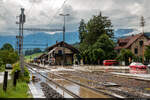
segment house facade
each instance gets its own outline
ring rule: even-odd
[[[143,56],[145,49],[146,49],[145,44],[148,44],[146,43],[150,40],[148,36],[142,33],[136,35],[134,35],[124,38],[119,39],[117,43],[117,46],[115,47],[115,51],[116,49],[119,54],[120,50],[124,48],[125,49],[130,49],[133,54],[137,56]]]
[[[51,65],[64,65],[62,64],[68,65],[72,65],[74,61],[74,55],[79,53],[79,51],[77,49],[70,45],[62,41],[63,42],[59,42],[52,46],[47,48],[48,52],[48,60]]]

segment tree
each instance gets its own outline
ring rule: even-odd
[[[147,46],[146,50],[144,54],[146,59],[150,60],[150,46]]]
[[[11,44],[7,43],[6,43],[2,46],[1,50],[3,50],[14,51],[13,46]]]
[[[38,53],[42,52],[40,48],[34,48],[33,51],[33,53]]]
[[[118,55],[117,59],[121,61],[125,61],[125,65],[129,65],[129,58],[134,59],[135,57],[135,55],[128,49],[122,49],[119,55]]]
[[[109,17],[102,16],[101,12],[99,15],[95,16],[88,21],[86,25],[84,22],[84,20],[81,20],[79,30],[80,40],[81,40],[79,48],[81,54],[80,54],[82,58],[84,63],[87,64],[97,64],[101,63],[104,59],[114,59],[116,56],[116,52],[115,54],[114,47],[115,47],[114,43],[111,39],[113,36],[113,31],[112,27],[111,22],[108,18]]]
[[[17,52],[13,52],[6,50],[0,50],[0,58],[3,62],[4,65],[8,63],[12,64],[16,62],[17,62],[18,58],[18,56]]]
[[[100,64],[104,59],[105,54],[103,50],[100,48],[92,50],[92,57],[91,57],[95,65],[96,64]]]
[[[111,39],[113,36],[113,31],[111,21],[107,18],[109,17],[102,16],[101,12],[98,16],[93,16],[93,18],[89,20],[86,26],[87,31],[86,40],[88,44],[93,45],[95,43],[99,36],[103,35],[101,34],[107,34]]]
[[[25,52],[25,56],[30,55],[34,54],[33,53],[33,50],[26,50]]]
[[[93,48],[98,48],[96,49],[100,48],[104,51],[105,55],[104,53],[105,57],[103,58],[108,59],[112,59],[116,58],[116,52],[114,50],[115,45],[113,41],[111,40],[107,34],[104,34],[100,36],[97,40],[93,46]]]
[[[80,43],[82,43],[84,39],[87,32],[86,29],[86,25],[83,18],[82,20],[81,18],[79,29],[79,33]]]

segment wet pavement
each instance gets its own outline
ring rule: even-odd
[[[30,70],[32,74],[31,73],[31,77],[32,75],[36,76],[36,79],[39,79],[35,82],[30,81],[32,82],[30,82],[29,87],[34,98],[45,98],[44,93],[42,90],[41,83],[44,82],[48,84],[48,85],[59,93],[65,97],[63,98],[74,98],[67,93],[53,84],[48,80],[44,78],[40,75],[36,73],[35,72]],[[47,76],[47,70],[40,70],[42,69],[38,70],[34,68],[34,70],[36,70],[40,72],[41,73],[43,73],[41,74]]]

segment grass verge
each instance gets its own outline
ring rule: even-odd
[[[20,71],[21,71],[19,64],[20,63],[16,63],[13,65],[13,69],[11,73],[11,80],[8,80],[7,85],[7,89],[6,93],[4,90],[3,92],[3,84],[0,84],[0,98],[32,98],[31,94],[28,92],[29,90],[28,84],[30,80],[29,72],[27,68],[24,66],[24,73],[22,76],[21,72],[19,74],[19,79],[17,80],[17,84],[15,88],[13,85],[13,78],[15,71]]]
[[[35,57],[41,56],[40,55],[44,53],[35,53],[37,54],[28,55],[30,56],[25,56],[25,61],[28,62],[30,61],[30,57],[32,61]]]
[[[28,93],[29,89],[29,88],[26,82],[20,81],[18,81],[16,87],[13,86],[13,81],[11,80],[13,79],[9,80],[8,79],[7,90],[5,93],[3,90],[3,84],[0,84],[0,98],[32,98],[32,96]]]

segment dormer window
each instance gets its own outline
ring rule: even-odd
[[[143,46],[143,41],[141,41],[143,40],[139,41],[140,46]]]

